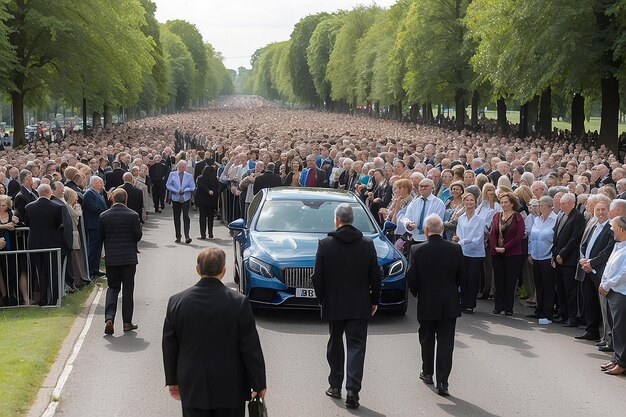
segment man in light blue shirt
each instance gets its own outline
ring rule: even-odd
[[[432,214],[437,214],[442,220],[445,213],[445,206],[442,201],[433,195],[434,184],[432,180],[428,179],[423,179],[419,185],[419,195],[409,205],[404,216],[399,219],[399,223],[404,226],[407,231],[411,232],[413,241],[418,242],[422,242],[426,240],[426,236],[423,231],[425,218]]]

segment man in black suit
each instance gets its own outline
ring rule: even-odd
[[[329,187],[329,182],[325,171],[317,167],[316,162],[316,158],[313,154],[306,156],[306,163],[307,167],[302,171],[300,182],[302,186],[309,187]]]
[[[62,206],[49,200],[53,192],[48,184],[41,184],[38,189],[40,196],[37,200],[28,204],[25,208],[24,223],[30,228],[28,238],[28,249],[41,249],[62,248],[63,242],[63,219]],[[60,295],[58,288],[59,284],[57,254],[53,253],[31,253],[31,260],[33,275],[39,282],[40,294],[40,305],[56,305]]]
[[[417,308],[417,316],[420,327],[418,331],[421,348],[422,366],[420,377],[426,384],[433,384],[433,371],[436,371],[436,378],[438,395],[448,396],[448,378],[452,368],[452,361],[456,320],[461,314],[459,303],[458,290],[463,272],[463,255],[460,246],[443,239],[442,234],[444,229],[442,219],[436,214],[431,214],[425,220],[424,231],[427,237],[426,243],[411,246],[410,263],[406,276],[407,282],[413,295],[418,297]],[[435,364],[435,341],[437,351]]]
[[[577,327],[577,282],[575,278],[579,255],[580,244],[585,227],[585,220],[583,215],[575,208],[576,198],[573,193],[566,193],[561,197],[560,202],[561,211],[558,216],[554,230],[552,253],[553,259],[556,266],[556,284],[559,303],[559,318],[554,318],[555,322],[564,321],[563,327]]]
[[[145,208],[143,202],[143,194],[141,190],[133,185],[134,183],[134,178],[131,172],[126,172],[123,176],[124,184],[120,188],[125,190],[127,194],[128,199],[127,200],[126,206],[137,213],[142,224],[144,222],[145,214]]]
[[[160,213],[164,207],[166,187],[166,183],[170,170],[162,160],[160,155],[156,155],[154,158],[154,163],[149,168],[149,174],[152,184],[152,192],[153,202],[155,209],[155,213]]]
[[[206,166],[214,164],[214,160],[213,155],[211,151],[199,151],[198,154],[203,159],[195,164],[193,176],[194,176],[194,182],[201,175],[203,171]]]
[[[23,169],[19,174],[19,179],[21,186],[19,192],[15,195],[14,202],[15,213],[19,219],[23,219],[25,214],[25,209],[26,205],[30,203],[35,201],[38,197],[37,191],[32,190],[33,181],[32,174],[29,170]]]
[[[615,242],[609,219],[609,202],[601,200],[596,203],[594,210],[594,216],[597,220],[595,225],[583,239],[580,248],[581,257],[576,274],[576,280],[580,282],[580,290],[583,296],[586,330],[584,334],[574,337],[577,339],[597,341],[601,338],[599,330],[602,321],[602,317],[598,290],[606,264],[614,246]]]
[[[138,326],[132,323],[132,318],[134,306],[133,296],[136,267],[138,263],[137,252],[137,242],[141,240],[142,235],[141,226],[138,215],[126,206],[127,196],[126,191],[120,188],[115,190],[112,195],[112,207],[100,215],[99,230],[106,254],[105,261],[108,285],[105,309],[105,334],[110,335],[114,334],[114,322],[117,309],[117,301],[120,290],[122,288],[122,306],[123,328],[124,332],[135,330]]]
[[[124,171],[121,167],[121,162],[116,160],[112,162],[112,171],[105,174],[105,188],[108,192],[113,188],[120,187],[123,183],[123,177]]]
[[[264,359],[249,299],[243,295],[224,286],[221,281],[226,271],[224,251],[218,248],[207,248],[198,255],[196,270],[202,279],[192,287],[171,297],[168,303],[163,330],[162,347],[166,384],[172,397],[182,402],[183,415],[193,417],[208,416],[245,417],[245,402],[255,395],[264,398],[266,391],[266,380]]]
[[[20,183],[18,180],[19,170],[15,167],[11,167],[9,170],[9,179],[7,187],[7,195],[14,199],[20,189]]]
[[[377,311],[381,290],[381,272],[377,263],[377,255],[373,242],[353,226],[354,214],[352,207],[348,204],[341,204],[334,210],[336,231],[330,232],[327,237],[319,241],[312,280],[316,295],[321,306],[321,317],[328,321],[330,335],[327,347],[327,358],[330,368],[330,373],[328,379],[330,386],[326,391],[327,395],[333,398],[341,399],[341,388],[344,377],[344,348],[343,337],[345,333],[347,344],[346,370],[347,374],[346,387],[346,407],[351,408],[358,408],[365,356],[368,321]]]
[[[282,186],[282,182],[280,176],[274,173],[275,165],[274,163],[270,162],[265,169],[265,171],[255,179],[253,187],[253,192],[255,196],[260,190],[266,188],[270,188]]]

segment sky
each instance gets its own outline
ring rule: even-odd
[[[325,0],[309,1],[287,0],[233,0],[229,1],[201,0],[152,0],[157,6],[156,17],[159,22],[176,19],[185,20],[196,25],[206,42],[211,43],[224,57],[224,65],[231,70],[242,66],[250,69],[250,56],[259,48],[273,42],[288,40],[295,24],[303,17],[323,11],[332,12],[341,9],[348,10],[359,4],[372,5],[372,0]],[[382,7],[388,7],[394,4],[397,0],[375,0],[376,4]]]

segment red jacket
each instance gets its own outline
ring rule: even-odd
[[[502,214],[502,212],[498,212],[493,216],[489,238],[489,248],[491,256],[508,256],[523,255],[522,242],[525,230],[525,223],[523,218],[520,213],[515,212],[513,215],[513,219],[504,236],[504,246],[505,250],[504,254],[497,253],[495,249],[498,245],[499,222]]]

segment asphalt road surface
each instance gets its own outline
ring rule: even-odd
[[[405,318],[377,314],[370,324],[360,410],[347,410],[342,402],[325,396],[328,370],[325,355],[328,325],[321,321],[317,312],[257,312],[257,324],[266,360],[268,389],[267,400],[269,415],[273,417],[366,416],[380,417],[429,416],[622,416],[626,377],[605,376],[598,368],[611,357],[596,350],[592,343],[576,341],[573,337],[582,329],[566,329],[559,325],[541,327],[524,319],[531,310],[517,305],[514,317],[491,316],[492,302],[481,300],[475,314],[458,319],[453,370],[449,381],[451,397],[443,398],[419,380],[420,361],[415,302],[412,298]],[[174,244],[174,231],[170,207],[164,213],[151,216],[145,227],[136,279],[134,320],[139,326],[138,332],[123,334],[120,302],[114,337],[104,337],[104,293],[100,300],[93,323],[61,395],[57,415],[76,417],[181,416],[180,404],[169,397],[164,381],[161,348],[162,325],[169,296],[194,284],[198,279],[194,267],[198,251],[213,244],[222,247],[228,255],[228,273],[223,282],[232,288],[232,245],[225,226],[217,226],[214,241],[199,241],[196,212],[192,218],[192,245]]]

